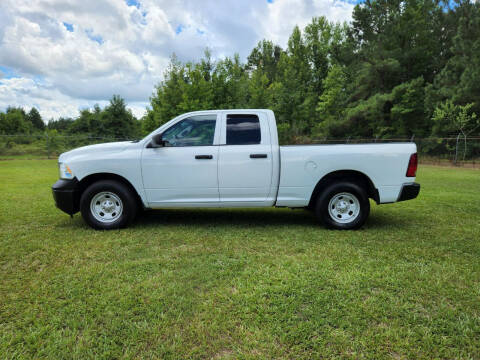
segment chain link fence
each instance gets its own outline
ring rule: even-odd
[[[417,146],[420,162],[425,163],[480,168],[480,136],[468,137],[458,135],[450,137],[408,138],[392,138],[388,139],[374,138],[353,138],[349,137],[332,139],[326,138],[308,141],[312,144],[353,144],[376,143],[415,142]],[[80,135],[37,134],[39,135],[0,135],[0,159],[17,157],[30,158],[55,158],[61,153],[82,146],[107,142],[136,140],[131,138],[97,137],[98,136]]]

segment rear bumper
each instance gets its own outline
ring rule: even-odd
[[[71,180],[66,180],[62,179],[58,180],[52,187],[53,197],[55,201],[56,207],[68,214],[72,215],[79,211],[79,181],[75,178]]]
[[[403,184],[400,194],[397,200],[398,201],[403,201],[413,199],[417,197],[420,191],[420,184],[416,183],[406,183],[408,184]]]

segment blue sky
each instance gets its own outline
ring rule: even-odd
[[[238,53],[244,59],[259,40],[267,38],[284,47],[294,26],[298,25],[302,28],[310,21],[312,16],[324,16],[333,21],[350,21],[353,5],[352,0],[201,0],[80,0],[56,0],[42,1],[20,0],[0,0],[0,110],[10,105],[23,107],[28,109],[34,104],[46,119],[78,115],[78,110],[96,104],[105,105],[114,93],[123,96],[136,116],[142,116],[155,85],[161,81],[172,52],[182,61],[199,59],[207,46],[215,58],[220,58]]]
[[[9,67],[3,66],[0,65],[0,82],[2,78],[9,79],[16,77],[18,77],[18,74],[16,74],[14,69]]]
[[[139,8],[140,8],[140,2],[136,0],[126,0],[127,5],[129,6],[133,6]]]
[[[63,22],[63,24],[67,30],[67,31],[72,32],[74,31],[73,26],[74,25],[69,23]]]

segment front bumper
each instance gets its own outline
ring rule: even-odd
[[[68,214],[72,215],[79,211],[79,181],[75,178],[71,180],[66,180],[62,179],[58,180],[52,187],[53,197],[55,201],[56,207]]]
[[[420,184],[416,183],[406,183],[408,184],[403,184],[400,194],[397,200],[398,201],[403,201],[413,199],[417,197],[420,191]]]

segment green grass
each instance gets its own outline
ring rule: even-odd
[[[86,227],[78,214],[72,220],[54,207],[50,189],[57,176],[56,162],[47,160],[13,160],[0,162],[0,358],[178,358],[248,359],[253,358],[309,359],[314,358],[480,358],[480,170],[420,167],[418,179],[423,188],[418,199],[398,204],[374,206],[365,228],[355,232],[329,231],[318,225],[314,217],[306,211],[282,209],[238,210],[167,210],[147,213],[130,229],[99,233]]]

